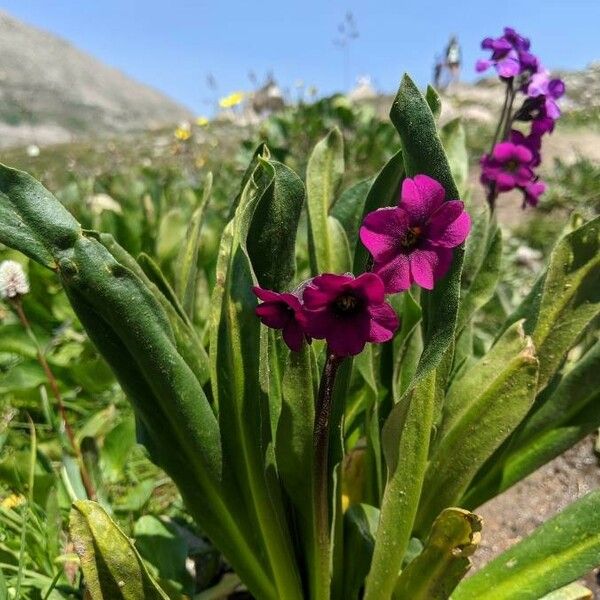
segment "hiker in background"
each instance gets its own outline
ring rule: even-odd
[[[450,40],[446,49],[446,65],[449,71],[450,76],[448,85],[459,81],[460,73],[461,53],[461,49],[456,35],[453,35]]]

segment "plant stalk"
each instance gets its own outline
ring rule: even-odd
[[[314,456],[313,493],[315,528],[315,538],[317,546],[318,578],[316,597],[321,600],[329,598],[330,592],[330,564],[331,558],[329,512],[329,453],[330,421],[332,405],[332,400],[336,376],[339,367],[343,359],[332,353],[328,350],[318,392],[313,434],[313,446]]]
[[[507,139],[513,119],[511,114],[516,94],[514,87],[514,80],[510,79],[506,85],[504,101],[499,121],[496,128],[489,153],[490,156],[495,146],[500,141],[504,141]],[[495,201],[498,195],[495,183],[491,182],[488,186],[488,192],[486,196],[486,200],[493,214],[495,206]],[[502,134],[499,141],[500,131]]]
[[[77,443],[74,432],[68,421],[66,412],[58,384],[54,375],[46,359],[40,344],[32,329],[23,307],[22,299],[19,295],[9,301],[14,309],[25,331],[36,347],[37,359],[43,370],[53,395],[56,400],[59,412],[61,424],[66,434],[73,452],[77,459],[83,484],[89,499],[96,500],[96,491],[91,478],[86,468],[81,451]]]

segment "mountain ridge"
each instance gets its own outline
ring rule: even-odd
[[[43,145],[70,141],[84,137],[130,132],[156,128],[190,118],[191,112],[159,91],[136,81],[118,69],[108,66],[56,35],[26,24],[0,9],[0,148],[29,143]]]

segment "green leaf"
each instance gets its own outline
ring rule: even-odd
[[[207,174],[201,199],[190,220],[184,242],[181,247],[176,266],[176,289],[184,310],[190,319],[194,319],[195,303],[195,296],[198,283],[197,279],[198,271],[198,255],[200,243],[200,236],[205,212],[212,189],[212,173]]]
[[[528,339],[525,335],[522,322],[517,322],[511,326],[483,357],[478,361],[467,371],[456,377],[448,391],[444,402],[442,424],[437,435],[438,440],[445,438],[448,433],[473,406],[481,393],[507,365],[515,357],[528,348]]]
[[[202,386],[208,381],[210,368],[208,356],[202,344],[190,319],[185,312],[176,295],[160,268],[153,259],[143,252],[138,258],[138,262],[144,274],[143,276],[138,275],[138,269],[131,265],[129,260],[124,261],[121,255],[114,252],[115,244],[110,246],[111,254],[121,263],[131,269],[146,285],[163,308],[170,323],[178,351]]]
[[[307,483],[312,480],[313,443],[312,438],[313,432],[316,389],[317,383],[312,376],[317,366],[312,348],[306,344],[300,353],[290,352],[285,366],[282,384],[283,400],[277,431],[276,449],[277,463],[282,481],[292,502],[300,513],[310,516],[312,509],[312,491]]]
[[[175,588],[188,594],[193,592],[191,577],[186,568],[186,560],[188,556],[188,547],[184,538],[178,534],[174,527],[152,515],[145,515],[136,521],[133,530],[136,548],[142,557],[157,568],[159,583],[166,589]]]
[[[461,583],[452,596],[452,600],[478,600],[482,598],[489,600],[535,600],[575,580],[600,564],[600,491],[595,491],[578,500],[538,528],[529,536],[499,556],[474,575]]]
[[[425,98],[430,109],[435,118],[438,119],[441,113],[442,105],[440,96],[436,89],[430,85],[428,85],[426,91]]]
[[[300,597],[300,583],[294,558],[279,489],[275,480],[271,461],[273,442],[271,404],[277,398],[271,392],[269,335],[255,314],[257,300],[251,289],[257,283],[246,244],[254,223],[256,207],[271,181],[264,176],[265,163],[261,161],[242,193],[233,219],[225,229],[217,263],[216,284],[213,293],[213,313],[211,317],[211,354],[213,395],[219,408],[219,421],[225,462],[223,474],[232,500],[238,503],[238,518],[243,519],[253,531],[260,548],[262,560],[268,565],[275,588],[268,597],[285,592],[291,599]]]
[[[432,526],[431,532],[422,552],[402,571],[395,588],[394,598],[416,600],[446,600],[472,565],[470,557],[476,551],[480,541],[482,524],[481,518],[467,511],[456,508],[447,508],[437,517]]]
[[[474,375],[479,383],[478,391],[472,396],[463,396],[466,405],[462,410],[454,412],[452,421],[444,425],[439,444],[430,459],[423,488],[415,530],[419,536],[426,535],[432,522],[443,509],[458,503],[479,469],[523,419],[533,404],[538,374],[538,362],[531,341],[525,337],[521,352],[503,364],[496,363],[497,371],[487,381],[480,378],[480,374]],[[486,362],[486,356],[480,360]],[[475,386],[474,380],[470,385]]]
[[[247,245],[248,253],[259,285],[264,288],[279,291],[285,291],[294,277],[296,269],[295,246],[298,224],[305,197],[305,190],[301,179],[290,169],[281,163],[263,160],[260,175],[268,180],[268,184],[262,184],[264,190],[256,205],[248,234]]]
[[[423,350],[412,385],[391,411],[383,431],[383,445],[389,476],[382,503],[380,525],[371,568],[367,580],[365,600],[376,600],[389,597],[393,590],[412,531],[427,463],[430,436],[436,409],[436,369],[453,343],[458,309],[463,248],[456,248],[454,252],[453,264],[448,274],[438,282],[432,292],[421,291],[421,305],[423,309]],[[455,199],[459,197],[443,147],[437,132],[434,117],[426,101],[409,77],[405,74],[390,113],[391,120],[400,135],[406,175],[425,174],[439,181],[444,188],[448,199]]]
[[[440,137],[449,163],[453,178],[459,191],[464,195],[468,179],[469,161],[466,145],[466,136],[463,124],[461,118],[456,118],[446,123],[440,130]]]
[[[5,577],[3,573],[2,569],[0,569],[0,598],[4,598],[8,599],[9,597],[8,588]]]
[[[79,557],[87,588],[92,600],[139,600],[139,598],[169,600],[167,596],[150,576],[139,554],[129,539],[99,505],[90,501],[78,501],[73,504],[70,516],[70,531],[75,550]]]
[[[62,249],[69,247],[80,232],[80,227],[76,220],[54,198],[44,187],[27,173],[13,169],[0,164],[0,242],[25,254],[34,260],[51,269],[55,269],[55,257]],[[40,226],[44,228],[45,236],[39,236]]]
[[[359,182],[344,191],[336,201],[331,211],[331,216],[335,217],[340,223],[345,231],[349,246],[351,255],[354,256],[358,240],[358,234],[362,221],[361,221],[369,191],[375,179],[367,179]]]
[[[124,467],[129,454],[135,445],[136,441],[135,432],[135,422],[133,418],[127,418],[122,421],[108,433],[105,437],[101,452],[101,463],[103,475],[107,482],[115,482],[122,476]]]
[[[376,177],[369,190],[359,221],[359,227],[367,214],[377,209],[397,204],[400,187],[405,174],[403,156],[401,151],[397,151],[389,160]],[[354,254],[353,268],[353,272],[357,275],[364,272],[367,261],[369,255],[366,249],[361,243],[357,243]]]
[[[308,585],[312,595],[316,593],[319,568],[315,545],[314,528],[315,524],[312,482],[313,472],[313,432],[317,382],[314,376],[317,369],[313,349],[306,344],[300,353],[290,352],[285,365],[282,383],[282,404],[280,417],[278,423],[275,449],[278,469],[280,477],[294,512],[294,520],[299,541],[306,562],[308,574]]]
[[[336,127],[322,140],[315,147],[308,161],[306,177],[308,215],[309,219],[309,247],[312,275],[320,273],[333,271],[334,259],[334,245],[328,224],[328,216],[343,175],[344,169],[343,139],[340,131]]]
[[[430,371],[428,375],[422,378],[400,401],[393,410],[386,422],[383,434],[383,447],[388,466],[389,476],[382,502],[380,519],[372,563],[366,582],[365,600],[372,600],[391,597],[411,535],[427,464],[430,432],[433,424],[435,401],[435,371]]]
[[[539,407],[529,415],[511,439],[507,449],[492,465],[486,465],[482,471],[481,478],[463,500],[467,506],[479,505],[488,499],[500,493],[564,452],[600,426],[600,341],[593,348],[568,372],[549,395],[544,397]]]
[[[344,515],[344,558],[343,581],[343,600],[357,600],[360,596],[360,592],[369,569],[374,546],[379,516],[379,510],[375,507],[365,504],[351,505]]]
[[[600,392],[600,341],[597,341],[591,349],[577,362],[573,368],[564,375],[552,393],[545,397],[533,413],[527,418],[519,432],[519,440],[526,441],[541,432],[556,428],[564,424],[568,424],[582,409],[593,403]]]
[[[187,215],[179,208],[172,208],[161,218],[156,238],[155,254],[160,264],[176,257],[177,252],[185,237],[188,221]]]
[[[427,103],[411,79],[405,74],[390,112],[390,117],[401,138],[406,174],[411,177],[417,174],[425,174],[437,180],[444,187],[447,200],[456,199],[459,195],[440,139],[437,132],[434,117]],[[457,316],[462,262],[464,250],[461,246],[454,250],[453,264],[448,274],[438,282],[432,292],[421,291],[421,304],[423,308],[424,348],[417,375],[422,376],[430,369],[436,367],[453,340]]]
[[[496,226],[492,220],[489,207],[487,203],[482,201],[476,204],[472,202],[467,204],[467,210],[471,218],[472,224],[470,232],[465,243],[465,253],[463,265],[462,280],[462,287],[466,290],[470,287],[478,272],[489,247],[490,233]]]
[[[251,590],[268,598],[273,598],[272,586],[259,559],[249,530],[243,520],[243,511],[233,499],[224,497],[221,440],[216,418],[197,377],[180,354],[169,318],[162,305],[137,272],[120,263],[100,242],[98,234],[87,232],[84,236],[74,220],[44,188],[27,175],[0,166],[0,191],[4,205],[13,206],[15,212],[21,215],[31,234],[52,253],[62,284],[73,307],[90,338],[109,364],[135,408],[138,420],[142,425],[152,457],[176,482],[191,513],[206,533],[224,553]],[[20,233],[1,227],[3,243],[28,251]],[[43,261],[32,245],[30,255]]]
[[[351,258],[348,240],[345,232],[342,226],[336,218],[332,216],[328,216],[327,221],[327,226],[331,243],[331,258],[330,271],[336,273],[345,273],[349,271],[351,267]]]
[[[575,582],[547,594],[538,600],[592,600],[594,596],[593,592],[588,588],[576,582]]]
[[[543,389],[562,363],[567,352],[576,342],[586,327],[600,311],[600,216],[561,238],[552,252],[547,271],[534,287],[530,295],[524,302],[524,306],[509,318],[508,322],[514,322],[519,315],[526,315],[525,331],[532,336],[539,355],[540,365],[539,390]]]
[[[401,398],[414,376],[422,348],[421,332],[418,326],[422,317],[422,312],[421,308],[409,291],[392,297],[391,302],[400,317],[400,330],[393,339],[395,361],[393,377],[393,398]]]

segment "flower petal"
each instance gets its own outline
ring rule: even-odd
[[[431,213],[432,213],[443,203],[445,196],[445,191],[441,184],[434,179],[425,175],[417,175],[413,178],[406,178],[403,183],[401,193],[401,199],[399,206],[407,212],[410,219],[410,225],[424,224]]]
[[[451,264],[453,255],[451,249],[431,247],[423,247],[415,250],[411,253],[409,258],[411,275],[414,282],[425,289],[432,290],[436,280],[444,276]]]
[[[519,162],[523,163],[527,163],[531,162],[532,158],[532,153],[530,149],[523,145],[518,145],[513,145],[514,149],[514,156]]]
[[[359,232],[360,238],[364,246],[366,247],[376,260],[383,260],[394,255],[397,251],[398,244],[401,236],[405,234],[410,225],[408,214],[401,208],[393,207],[376,210],[366,215]]]
[[[279,329],[283,328],[293,317],[291,311],[286,304],[279,301],[268,301],[256,307],[255,314],[260,317],[261,321],[267,326],[272,328]]]
[[[315,277],[308,286],[304,289],[303,296],[304,305],[311,310],[315,310],[325,307],[337,297],[343,289],[346,283],[353,281],[353,276],[349,275],[340,275],[327,273]]]
[[[495,178],[496,183],[499,191],[508,191],[514,189],[516,186],[516,181],[514,175],[510,173],[504,172],[499,172]]]
[[[500,142],[494,146],[492,153],[492,158],[502,163],[510,161],[514,156],[514,152],[515,144],[508,142]]]
[[[427,239],[430,244],[437,246],[448,248],[452,248],[464,242],[469,233],[471,226],[471,220],[469,214],[464,211],[464,204],[460,201],[447,201],[432,216],[428,225],[427,232]]]
[[[399,320],[393,308],[387,303],[383,303],[377,306],[370,306],[369,311],[371,316],[371,320],[369,336],[368,342],[380,343],[388,341],[392,338],[399,325]]]
[[[375,263],[374,268],[374,272],[380,277],[384,284],[386,293],[395,293],[409,289],[411,285],[409,259],[407,254],[398,254],[394,259],[383,263]]]
[[[369,314],[366,312],[356,318],[348,321],[345,320],[337,322],[335,327],[331,330],[326,339],[331,351],[338,356],[349,356],[359,354],[364,348],[369,336],[370,326],[370,321]]]
[[[283,338],[288,347],[293,351],[298,352],[301,350],[305,337],[304,331],[297,321],[291,320],[283,329]]]
[[[280,294],[271,290],[263,289],[258,286],[254,286],[252,289],[253,293],[262,301],[279,301]]]
[[[385,289],[384,284],[379,276],[372,272],[368,272],[361,275],[347,285],[346,287],[353,290],[363,298],[370,304],[379,304],[383,302],[385,297]]]

